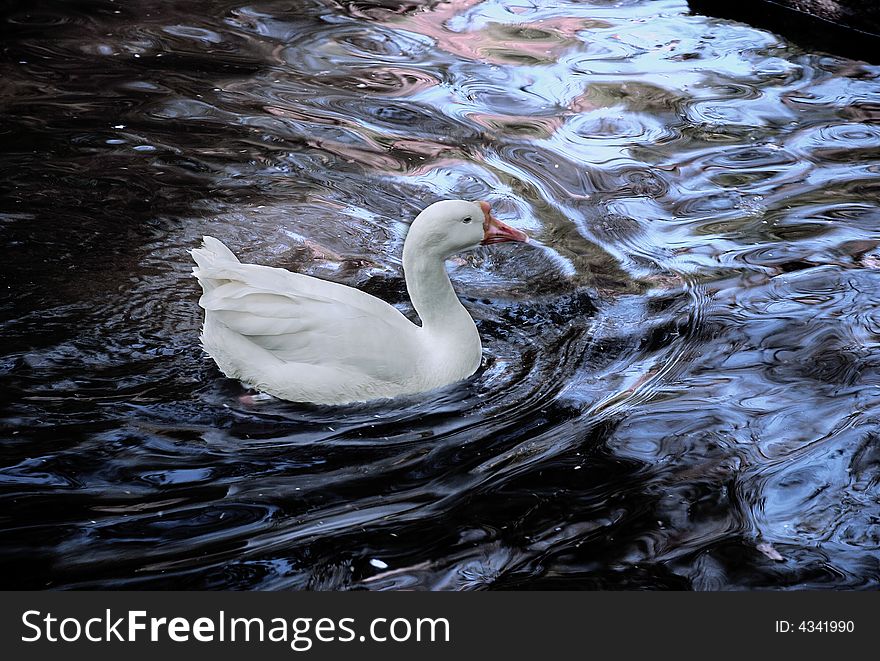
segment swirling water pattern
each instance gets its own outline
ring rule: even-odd
[[[880,68],[801,49],[764,30],[690,14],[683,0],[562,2],[463,0],[400,3],[320,0],[187,2],[34,2],[3,7],[0,230],[4,247],[0,475],[3,587],[42,588],[431,589],[528,588],[877,588],[880,583]],[[485,341],[485,363],[475,378],[424,396],[343,408],[248,402],[240,385],[224,378],[198,348],[198,293],[186,251],[208,232],[225,240],[244,260],[290,268],[356,286],[387,299],[411,316],[399,263],[405,226],[422,205],[444,197],[488,199],[501,217],[536,236],[536,248],[502,247],[454,259],[449,270]]]

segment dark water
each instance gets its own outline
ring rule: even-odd
[[[0,143],[2,151],[2,444],[0,468],[3,587],[50,588],[428,589],[525,588],[873,588],[880,585],[880,68],[801,49],[766,31],[689,14],[685,2],[370,2],[258,0],[254,2],[0,2]],[[405,400],[342,408],[241,403],[242,386],[224,378],[200,350],[198,295],[187,252],[206,231],[222,239],[246,261],[276,265],[355,285],[409,310],[400,267],[401,236],[419,208],[441,197],[489,199],[501,218],[531,232],[547,248],[501,247],[450,263],[452,278],[478,323],[485,345],[484,368],[469,382]]]

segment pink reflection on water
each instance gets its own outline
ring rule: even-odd
[[[436,158],[445,152],[451,150],[450,146],[439,142],[423,139],[398,139],[391,144],[392,148],[401,150],[423,156],[432,158]]]
[[[478,124],[492,131],[498,131],[508,134],[527,134],[532,137],[539,138],[547,138],[560,128],[564,122],[564,117],[558,114],[540,117],[520,115],[478,112],[469,112],[467,117]]]
[[[373,94],[393,96],[397,97],[410,96],[439,84],[440,80],[437,76],[421,70],[400,68],[391,66],[383,66],[370,70],[368,74],[359,78],[361,87],[364,91]]]
[[[556,61],[561,54],[577,42],[577,33],[589,27],[605,27],[601,22],[569,17],[561,17],[530,23],[507,24],[491,23],[483,29],[464,32],[453,32],[446,27],[453,18],[462,14],[483,0],[451,0],[437,5],[430,10],[391,18],[384,23],[390,27],[401,28],[432,38],[439,49],[466,59],[495,64],[519,64],[529,60],[535,63],[547,63]]]

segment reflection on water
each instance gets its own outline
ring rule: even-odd
[[[796,48],[768,31],[689,14],[684,0],[544,3],[521,0],[390,3],[325,0],[166,3],[95,0],[62,4],[37,1],[7,9],[2,21],[2,269],[2,558],[4,587],[277,588],[345,589],[877,587],[880,582],[880,251],[880,69]],[[450,263],[451,276],[479,325],[486,351],[477,377],[424,396],[344,408],[242,403],[240,384],[224,379],[197,346],[200,315],[187,250],[209,231],[247,260],[290,268],[360,287],[411,312],[399,268],[405,225],[423,205],[446,196],[491,200],[500,217],[534,234],[538,247],[477,252]]]

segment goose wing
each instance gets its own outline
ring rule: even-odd
[[[355,369],[376,379],[398,381],[411,373],[419,353],[418,328],[393,306],[360,290],[278,268],[240,263],[222,243],[211,237],[205,237],[205,245],[191,252],[198,266],[192,270],[205,290],[198,303],[218,321],[282,361]]]

